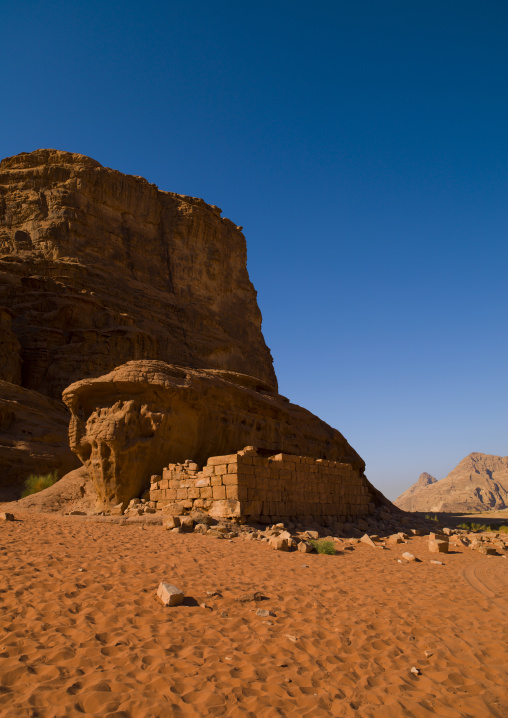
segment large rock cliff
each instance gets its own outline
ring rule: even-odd
[[[508,457],[490,455],[474,452],[466,457],[443,479],[438,481],[428,474],[422,474],[417,482],[394,501],[395,505],[406,511],[455,512],[459,513],[508,508]]]
[[[0,380],[27,388],[7,430],[0,421],[2,485],[7,495],[18,494],[27,475],[55,468],[60,474],[69,464],[69,447],[61,431],[62,444],[57,452],[53,439],[46,453],[28,446],[26,438],[33,435],[32,417],[39,414],[44,396],[58,399],[60,410],[52,406],[50,424],[56,411],[63,425],[70,417],[60,400],[62,390],[75,381],[104,374],[120,364],[137,359],[161,360],[197,368],[213,368],[248,373],[276,391],[277,385],[271,357],[261,331],[261,316],[246,265],[246,242],[240,228],[221,216],[221,210],[199,199],[161,191],[141,177],[129,176],[104,167],[89,157],[55,150],[37,150],[0,161]]]
[[[85,156],[54,150],[40,150],[7,158],[0,163],[0,306],[7,310],[0,326],[11,342],[9,379],[20,376],[21,385],[58,399],[63,389],[74,381],[102,374],[131,359],[153,359],[195,367],[227,369],[255,376],[276,389],[272,359],[261,332],[261,316],[246,266],[246,242],[240,228],[221,216],[221,210],[199,199],[162,191],[144,179],[114,171]]]

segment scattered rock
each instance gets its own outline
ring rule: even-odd
[[[258,616],[265,617],[276,617],[275,613],[269,610],[262,609],[258,609],[256,612],[257,617]]]
[[[477,548],[478,552],[479,552],[485,555],[496,555],[497,551],[494,547],[490,547],[482,544]]]
[[[0,513],[0,520],[7,521],[14,521],[14,516],[12,513],[8,513],[4,512],[5,513]]]
[[[244,603],[248,602],[265,600],[267,597],[260,592],[251,592],[244,595],[235,599],[236,602]]]
[[[436,560],[430,560],[430,563],[436,565],[444,565],[444,563],[440,561]]]
[[[184,597],[184,593],[175,586],[165,582],[161,582],[158,588],[157,595],[163,604],[168,607],[176,606],[182,604]]]
[[[185,517],[180,517],[180,527],[182,532],[185,533],[189,533],[193,531],[194,529],[194,522],[192,518],[188,516],[183,516]]]
[[[417,676],[421,675],[421,671],[417,668],[413,666],[410,671],[413,675]]]
[[[448,553],[449,549],[449,545],[448,541],[437,539],[432,541],[432,540],[428,542],[428,548],[429,552],[436,553]]]
[[[431,651],[427,650],[424,653],[425,657],[429,658],[430,657],[434,654]]]
[[[288,551],[289,549],[288,543],[288,539],[278,536],[270,537],[269,544],[274,550],[281,551]]]
[[[402,555],[402,558],[409,562],[415,562],[416,560],[415,556],[412,554],[408,552],[404,552]]]
[[[167,530],[173,529],[179,527],[180,525],[180,517],[171,515],[166,517],[163,521],[163,528]]]
[[[297,637],[292,635],[287,634],[284,636],[292,642],[295,643],[299,640],[298,639]]]
[[[298,551],[305,553],[310,553],[314,550],[311,544],[306,541],[301,541],[298,545],[297,547]]]
[[[373,540],[372,540],[368,534],[364,534],[361,538],[360,541],[372,547],[376,547],[376,545]]]

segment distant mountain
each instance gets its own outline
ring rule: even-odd
[[[466,457],[443,479],[438,481],[428,473],[421,474],[417,482],[394,501],[395,506],[407,511],[466,512],[508,508],[508,456],[502,457],[474,452]]]

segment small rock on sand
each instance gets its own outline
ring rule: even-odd
[[[417,668],[413,666],[411,669],[411,673],[416,676],[417,676],[421,675],[421,671]]]
[[[170,607],[175,606],[182,604],[184,597],[184,593],[179,589],[175,586],[165,582],[161,582],[158,588],[157,595],[163,604]]]
[[[437,539],[436,540],[432,540],[428,542],[428,548],[429,552],[438,553],[448,553],[449,545],[448,541]]]
[[[444,565],[444,563],[440,561],[436,560],[430,560],[431,565],[432,564],[439,565]]]
[[[3,512],[5,513],[0,513],[0,520],[7,521],[14,521],[14,515],[10,513],[7,513]]]
[[[256,612],[257,617],[258,616],[265,617],[275,617],[276,615],[275,613],[269,610],[262,609],[258,609]]]
[[[376,545],[373,540],[372,540],[368,534],[364,534],[361,538],[360,541],[372,547],[376,547]]]
[[[415,562],[416,560],[415,556],[412,554],[408,552],[404,552],[402,555],[402,558],[409,562]]]

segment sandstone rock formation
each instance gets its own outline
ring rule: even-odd
[[[44,395],[60,400],[62,390],[76,380],[100,375],[132,359],[156,359],[197,367],[218,368],[248,373],[275,390],[277,386],[270,353],[261,334],[261,316],[246,268],[246,243],[240,228],[221,216],[221,210],[199,199],[161,191],[145,180],[102,167],[97,161],[80,155],[53,150],[37,150],[0,161],[0,379],[33,390],[23,395],[22,407],[5,440],[11,442],[8,459],[4,450],[2,484],[8,493],[19,495],[27,470],[41,473],[52,467],[67,470],[73,466],[46,458],[53,455],[70,456],[62,425],[69,415],[61,404],[60,443],[57,448],[54,435],[42,452],[42,438],[35,453],[24,439],[35,432],[31,418],[24,427],[23,416],[39,414]],[[35,435],[45,435],[44,420]],[[57,409],[51,404],[50,421]],[[41,456],[40,466],[32,459]]]
[[[0,381],[0,501],[8,501],[19,497],[24,482],[30,474],[45,474],[54,470],[61,476],[80,466],[80,462],[70,449],[68,443],[68,434],[69,414],[63,404],[35,392],[4,381]]]
[[[122,174],[81,155],[53,150],[39,150],[4,159],[0,164],[0,308],[0,338],[10,343],[0,354],[9,357],[0,377],[58,399],[63,389],[76,380],[100,375],[132,359],[153,359],[195,367],[224,369],[250,374],[276,390],[277,386],[270,353],[261,334],[261,316],[246,268],[246,241],[238,226],[221,216],[221,210],[198,199],[162,191],[142,178]]]
[[[474,452],[463,459],[444,479],[437,481],[428,474],[422,474],[414,485],[395,500],[395,505],[406,511],[455,512],[459,513],[481,511],[492,509],[503,509],[508,507],[508,457],[490,455]]]
[[[159,474],[166,464],[192,458],[202,467],[209,456],[234,453],[246,445],[253,445],[268,454],[280,452],[346,462],[363,473],[365,464],[340,433],[303,408],[292,404],[272,390],[270,385],[250,376],[221,370],[199,370],[153,361],[131,361],[100,378],[82,380],[64,390],[63,398],[72,413],[70,428],[70,445],[89,470],[99,497],[99,508],[107,509],[121,502],[125,504],[148,488],[151,474]]]

